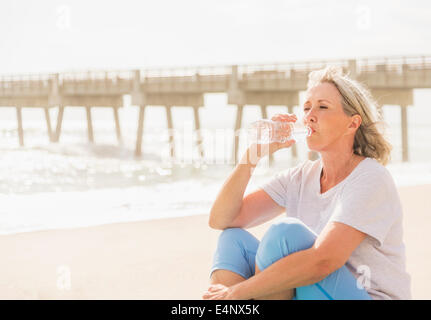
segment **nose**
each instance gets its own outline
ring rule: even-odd
[[[314,111],[314,108],[311,108],[304,116],[304,121],[306,124],[309,123],[315,123],[317,120],[317,118]]]

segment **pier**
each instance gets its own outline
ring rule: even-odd
[[[173,129],[172,107],[184,107],[193,108],[195,130],[200,131],[199,108],[204,107],[204,93],[226,93],[228,97],[228,104],[236,108],[235,134],[232,155],[235,164],[238,160],[239,129],[243,126],[242,117],[244,108],[251,104],[260,106],[262,117],[267,118],[267,106],[285,106],[287,112],[292,112],[293,108],[299,105],[299,92],[306,90],[309,72],[330,65],[339,66],[353,78],[363,83],[369,88],[381,107],[385,105],[394,105],[399,106],[401,117],[402,145],[402,161],[409,161],[407,118],[407,107],[414,105],[412,90],[422,88],[431,88],[431,56],[409,56],[407,57],[384,57],[338,60],[296,62],[272,64],[149,69],[135,70],[67,72],[63,73],[0,76],[0,107],[16,107],[19,144],[24,146],[24,135],[22,113],[22,108],[40,108],[46,122],[47,136],[50,142],[56,142],[60,140],[65,108],[84,108],[87,119],[88,141],[95,142],[91,112],[93,108],[111,108],[113,112],[113,124],[119,144],[123,141],[118,110],[123,106],[123,97],[130,94],[132,104],[138,108],[135,155],[139,157],[142,153],[142,138],[144,131],[145,109],[149,106],[159,106],[165,109],[168,129]],[[49,108],[58,108],[57,119],[50,119]],[[205,154],[200,142],[203,138],[198,136],[196,141],[200,156]],[[175,157],[174,138],[170,137],[171,153]],[[296,156],[296,148],[292,147],[291,152]],[[55,128],[51,120],[56,120]]]

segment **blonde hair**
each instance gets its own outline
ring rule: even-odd
[[[384,130],[386,126],[381,114],[378,110],[378,105],[367,88],[360,83],[343,74],[342,68],[330,66],[323,69],[310,72],[307,88],[308,89],[322,83],[331,83],[337,88],[341,95],[342,105],[345,115],[352,116],[358,114],[362,118],[362,122],[360,126],[357,130],[354,139],[353,152],[358,155],[373,158],[383,165],[389,163],[392,147],[385,137]]]

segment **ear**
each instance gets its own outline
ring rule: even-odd
[[[362,119],[360,115],[356,114],[351,117],[351,121],[349,127],[347,128],[352,129],[355,131],[359,128],[362,122]]]

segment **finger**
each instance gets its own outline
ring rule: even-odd
[[[299,119],[295,116],[297,115],[283,115],[279,118],[282,120],[287,121],[292,121],[294,122],[298,120]]]
[[[295,117],[295,118],[297,117],[293,114],[276,114],[271,118],[283,119],[281,118],[291,117]]]
[[[296,143],[296,140],[292,139],[290,140],[289,140],[282,144],[284,145],[282,147],[284,148],[289,147]]]
[[[205,299],[211,299],[212,296],[213,298],[214,294],[212,293],[207,291],[203,294],[202,298]]]
[[[297,118],[297,115],[293,113],[278,113],[280,114],[276,114],[275,116],[284,117],[292,117]]]
[[[225,295],[222,293],[220,294],[219,292],[218,294],[214,294],[210,299],[211,300],[220,300],[224,299]]]
[[[282,142],[277,142],[277,145],[276,145],[274,150],[276,151],[281,149],[290,147],[291,146],[296,143],[296,141],[292,139],[290,140],[289,140],[285,142],[281,143]]]
[[[286,113],[284,114],[280,114],[281,117],[288,117],[297,118],[297,115],[292,113]]]
[[[210,293],[205,293],[207,294],[204,294],[203,298],[206,300],[211,300],[213,299],[215,295]]]
[[[220,290],[220,289],[224,288],[224,286],[220,284],[213,284],[215,285],[210,285],[209,289],[207,290],[211,292],[212,291]]]
[[[277,114],[271,118],[271,120],[276,121],[285,121],[296,122],[297,120],[297,116],[293,114]]]

